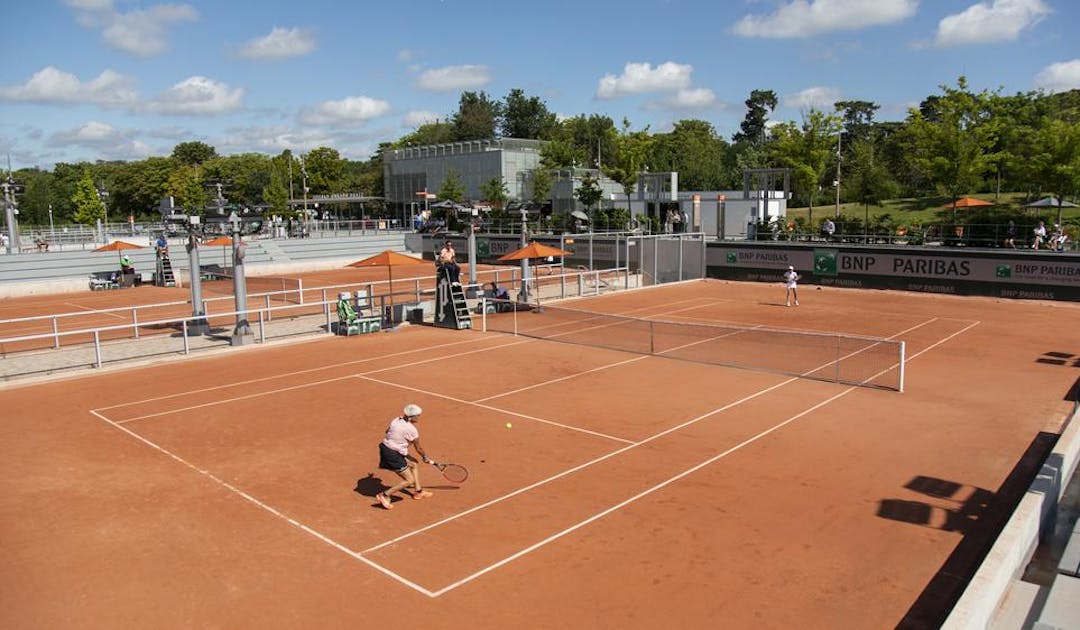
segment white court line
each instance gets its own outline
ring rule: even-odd
[[[457,588],[494,570],[594,522],[695,472],[721,459],[770,434],[825,405],[857,389],[856,385],[849,388],[799,413],[684,471],[598,513],[550,536],[438,590],[434,591],[430,596],[436,597]]]
[[[386,386],[419,393],[466,405],[473,406],[518,418],[529,420],[569,430],[625,443],[632,444],[631,440],[614,436],[591,430],[564,424],[516,412],[465,400],[419,388],[374,378],[363,374],[355,374],[355,378],[366,380]]]
[[[99,314],[106,315],[126,321],[128,320],[128,316],[122,316],[114,312],[109,311],[99,312],[99,309],[68,302],[63,302],[60,304],[65,304],[78,309],[81,309]]]
[[[270,376],[244,380],[171,394],[138,400],[97,408],[100,411],[143,404],[200,393],[216,391],[233,387],[292,377],[310,373],[369,362],[414,353],[425,352],[460,345],[486,341],[489,337],[478,337],[440,344],[375,356],[371,356],[360,359],[278,374]],[[626,312],[631,313],[656,307],[643,307],[635,309]],[[494,345],[492,349],[506,347],[512,344]],[[448,359],[458,355],[448,355],[440,359]],[[688,299],[681,302],[692,301]]]
[[[203,469],[150,440],[110,420],[92,409],[90,413],[122,432],[154,449],[195,472],[202,475],[265,511],[353,558],[362,562],[393,579],[429,597],[435,597],[431,591],[378,564],[306,525],[288,516],[217,476],[208,470]]]
[[[432,593],[432,597],[437,597],[461,586],[592,523],[697,471],[749,445],[806,415],[813,412],[858,389],[858,386],[851,386],[846,389],[825,400],[810,407],[726,450],[633,496],[510,555]],[[978,325],[978,320],[963,329],[942,339],[914,355],[908,360],[913,359]],[[937,320],[933,319],[910,328],[905,332],[916,329]],[[624,451],[634,447],[630,446],[619,450]]]
[[[610,458],[723,412],[791,383],[800,380],[800,377],[792,377],[764,389],[665,430],[637,442],[631,444],[542,480],[440,520],[423,527],[411,531],[367,549],[362,553],[367,553],[395,543],[493,505],[517,495],[606,460]],[[933,318],[894,334],[895,337],[927,325],[939,319]],[[813,368],[806,373],[811,373],[821,368]],[[858,350],[850,355],[858,354],[864,350]]]

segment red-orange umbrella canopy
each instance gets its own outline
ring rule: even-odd
[[[96,252],[117,251],[119,254],[122,250],[135,249],[141,249],[142,246],[118,240],[105,245],[92,251]]]
[[[389,287],[389,292],[393,294],[392,281],[392,271],[393,267],[422,264],[427,264],[430,262],[419,258],[390,250],[384,250],[384,251],[365,259],[355,262],[349,264],[348,267],[386,267],[388,271]]]
[[[567,251],[540,243],[532,242],[527,245],[519,249],[498,258],[499,261],[512,261],[526,259],[543,258],[559,256],[557,257],[572,255],[572,252]]]
[[[207,241],[201,243],[202,246],[230,246],[234,243],[232,237],[228,236],[219,236]]]
[[[958,208],[962,208],[986,206],[996,205],[992,202],[970,197],[963,197],[955,201],[952,207]]]
[[[132,249],[141,249],[142,246],[118,240],[93,250],[94,252],[117,251]]]

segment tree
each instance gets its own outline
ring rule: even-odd
[[[106,208],[95,186],[89,168],[83,170],[83,175],[78,181],[75,191],[71,198],[74,208],[74,221],[86,225],[94,225],[97,221],[106,219]]]
[[[598,185],[597,180],[587,173],[582,178],[581,182],[574,194],[578,201],[584,205],[588,211],[602,199],[602,190]]]
[[[846,135],[844,140],[848,142],[848,146],[854,146],[854,143],[860,140],[869,138],[874,126],[874,114],[881,107],[872,101],[855,100],[839,101],[834,103],[835,111],[840,114],[842,121],[842,127]]]
[[[183,164],[190,166],[199,166],[218,156],[214,147],[203,142],[195,141],[178,143],[174,148],[172,154],[173,158]]]
[[[765,143],[768,118],[779,102],[776,95],[772,90],[762,90],[754,89],[749,97],[745,102],[747,112],[740,126],[740,131],[733,136],[733,142],[742,143],[753,145]]]
[[[1080,124],[1071,123],[1061,120],[1047,120],[1037,135],[1037,148],[1033,156],[1033,174],[1047,191],[1055,192],[1059,200],[1057,223],[1062,224],[1062,203],[1067,195],[1080,192]]]
[[[492,139],[496,137],[496,131],[498,122],[502,116],[502,106],[500,102],[491,100],[485,92],[463,92],[460,98],[458,111],[453,116],[453,130],[452,137],[453,141],[481,140]]]
[[[616,138],[615,153],[611,162],[605,167],[604,171],[607,176],[621,185],[627,198],[627,211],[629,212],[630,197],[637,183],[638,174],[643,170],[654,140],[648,133],[648,127],[640,131],[630,132],[630,120],[624,118],[622,133]]]
[[[869,224],[869,204],[877,204],[896,193],[895,182],[885,165],[877,157],[874,145],[869,139],[859,139],[852,142],[849,157],[850,168],[845,180],[846,188],[848,196],[864,205],[865,221]]]
[[[189,214],[201,214],[204,208],[209,204],[209,194],[203,186],[202,181],[194,170],[179,165],[170,172],[166,184],[165,196],[172,196],[177,207],[186,208]]]
[[[269,165],[269,177],[266,185],[261,192],[262,199],[268,204],[270,213],[280,215],[285,215],[291,210],[288,204],[289,198],[289,193],[287,185],[287,174],[284,170],[281,158],[275,158]]]
[[[532,202],[542,205],[549,200],[553,182],[551,171],[541,166],[533,171],[532,182]]]
[[[454,141],[455,128],[452,123],[443,121],[436,121],[422,124],[414,131],[404,136],[392,144],[394,148],[402,148],[410,146],[421,146],[448,143]]]
[[[437,195],[440,200],[445,200],[457,203],[464,199],[465,189],[456,171],[451,169],[447,173],[441,185]]]
[[[734,186],[736,178],[727,164],[729,148],[726,142],[717,135],[712,124],[702,120],[683,120],[676,122],[670,133],[654,136],[653,148],[648,163],[655,171],[678,171],[680,187],[687,190],[716,190]]]
[[[998,158],[992,151],[998,135],[998,124],[989,117],[989,95],[985,92],[977,95],[969,92],[965,77],[960,77],[956,88],[941,87],[945,95],[924,101],[925,110],[912,110],[907,121],[908,155],[915,168],[933,184],[938,192],[954,200],[977,189]],[[955,221],[955,206],[952,215]]]
[[[527,98],[521,89],[512,89],[509,94],[505,97],[502,109],[501,134],[504,137],[547,140],[552,138],[558,126],[557,116],[548,110],[544,102],[537,97]]]
[[[821,183],[835,145],[834,135],[840,131],[840,120],[834,115],[828,115],[812,108],[805,117],[800,127],[793,122],[777,125],[773,130],[775,141],[772,146],[775,159],[791,169],[796,189],[802,191],[809,204],[808,221],[813,225],[813,207],[821,188]]]
[[[342,188],[344,169],[344,161],[337,150],[329,147],[317,147],[304,156],[303,164],[307,174],[307,183],[310,193],[317,194],[326,194],[344,192]]]
[[[506,184],[501,177],[496,177],[482,183],[480,187],[480,191],[485,201],[489,202],[497,209],[502,209],[507,199],[508,193],[508,189]]]

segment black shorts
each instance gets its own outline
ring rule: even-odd
[[[408,468],[408,463],[405,457],[398,452],[385,445],[384,443],[380,443],[379,446],[380,457],[379,468],[390,470],[398,473],[402,472]]]

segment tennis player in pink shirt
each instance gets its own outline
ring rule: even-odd
[[[379,468],[390,470],[401,477],[402,481],[383,492],[377,493],[376,498],[385,510],[392,509],[392,495],[407,487],[411,488],[412,499],[421,499],[431,497],[432,493],[423,489],[419,478],[417,460],[409,454],[409,446],[413,447],[426,464],[430,461],[420,443],[418,430],[416,423],[422,413],[421,406],[414,404],[409,404],[404,407],[402,415],[391,420],[386,430],[385,436],[379,446],[380,456]]]

